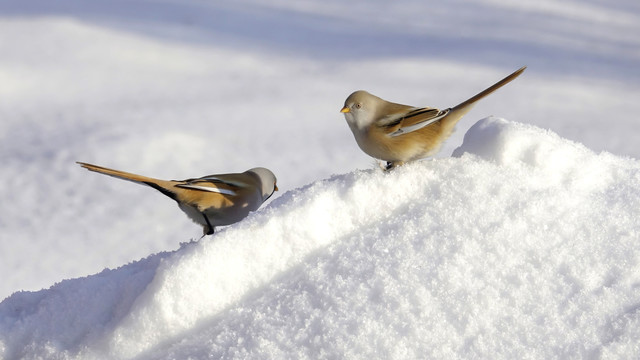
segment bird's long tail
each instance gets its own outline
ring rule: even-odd
[[[89,164],[77,161],[79,165],[88,170],[107,175],[112,176],[116,178],[133,182],[137,184],[148,185],[166,195],[176,201],[176,194],[172,189],[175,181],[160,180],[149,177],[118,170],[111,169],[101,166]]]
[[[510,82],[520,75],[526,68],[526,66],[524,66],[497,82],[493,85],[465,101],[451,108],[449,113],[446,118],[442,122],[442,132],[450,134],[458,121],[472,109],[476,102],[494,92],[498,89]]]
[[[523,73],[527,66],[524,66],[497,82],[491,86],[465,101],[459,104],[452,108],[452,112],[458,109],[462,109],[471,105],[483,98],[494,92],[498,89],[510,82]]]
[[[81,166],[91,171],[96,172],[132,182],[149,186],[159,191],[165,195],[175,200],[176,198],[175,194],[171,189],[174,182],[172,181],[161,180],[136,174],[126,172],[108,168],[90,164],[81,162],[76,162]]]
[[[121,179],[130,181],[138,183],[146,184],[149,182],[153,182],[153,183],[161,181],[161,180],[156,179],[144,176],[126,172],[117,170],[95,165],[82,162],[76,162],[81,166],[91,171],[100,173]]]

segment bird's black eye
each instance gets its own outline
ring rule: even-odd
[[[362,104],[360,103],[356,103],[355,106],[356,109],[360,109],[362,106]]]

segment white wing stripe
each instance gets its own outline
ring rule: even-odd
[[[208,180],[221,182],[232,186],[242,187],[246,187],[247,183],[245,182],[224,180],[214,176],[205,176],[207,177],[202,177],[195,180]]]
[[[443,118],[449,113],[449,108],[448,110],[443,111],[437,116],[427,121],[422,122],[412,125],[406,127],[400,128],[394,132],[389,134],[390,137],[395,137],[404,134],[412,132],[420,129]]]
[[[186,185],[178,185],[179,187],[197,190],[212,192],[217,193],[234,196],[236,195],[236,192],[232,190],[226,189],[222,189],[214,187],[201,186],[195,185],[188,185],[184,184]]]

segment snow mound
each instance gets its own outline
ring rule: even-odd
[[[142,260],[85,278],[62,281],[47,290],[15,293],[0,304],[0,355],[4,358],[249,358],[344,358],[452,358],[456,357],[529,358],[620,356],[627,358],[640,356],[640,221],[640,163],[636,160],[594,153],[583,146],[536,127],[489,117],[473,125],[452,158],[422,161],[384,173],[376,169],[340,175],[288,192],[242,222],[196,243],[186,243],[176,252],[156,254]]]

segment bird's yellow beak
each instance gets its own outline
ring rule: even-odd
[[[279,190],[276,184],[274,182],[274,191],[278,191]]]
[[[350,109],[349,108],[345,106],[346,107],[344,107],[339,111],[342,113],[349,113],[350,111]]]

